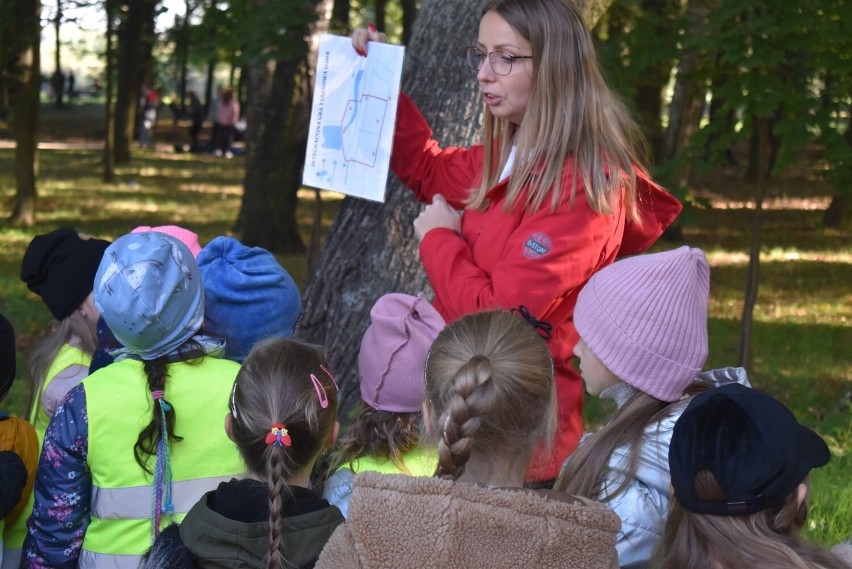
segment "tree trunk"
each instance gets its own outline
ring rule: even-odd
[[[375,0],[375,18],[374,25],[380,30],[386,29],[386,13],[385,0]]]
[[[60,30],[63,12],[62,7],[62,0],[57,0],[55,17],[53,21],[55,34],[55,59],[54,57],[55,70],[53,78],[54,98],[54,103],[57,108],[61,108],[65,102],[63,100],[65,88],[65,76],[62,71],[61,60],[61,43]]]
[[[402,35],[402,45],[408,45],[411,39],[415,20],[417,13],[417,5],[416,0],[400,0],[402,11],[402,26],[403,30]]]
[[[306,147],[311,101],[311,62],[316,51],[316,42],[300,42],[289,58],[271,62],[257,61],[246,66],[248,95],[246,118],[246,173],[242,204],[235,230],[246,245],[259,246],[281,253],[300,254],[307,250],[298,230],[297,211],[298,202],[297,193],[301,185],[301,175]],[[331,0],[321,0],[314,5],[321,18],[309,28],[293,31],[293,38],[318,37],[318,33],[327,29],[331,13]]]
[[[14,207],[10,220],[13,224],[30,226],[34,224],[37,198],[36,183],[38,168],[38,148],[39,96],[41,79],[39,50],[40,42],[40,16],[41,4],[40,0],[16,0],[14,11],[17,33],[13,38],[13,50],[18,55],[12,81],[13,127],[16,145],[15,150],[15,164],[16,194]]]
[[[694,78],[694,74],[707,64],[707,54],[693,49],[682,52],[678,66],[674,90],[669,110],[669,122],[664,136],[662,152],[660,156],[662,162],[676,161],[673,173],[666,182],[672,190],[682,190],[687,193],[693,162],[692,156],[683,154],[689,147],[695,134],[698,130],[704,105],[705,85]],[[716,2],[705,0],[689,0],[686,10],[687,35],[694,36],[705,22],[711,11],[715,9]]]
[[[745,296],[741,326],[737,366],[746,368],[751,373],[751,351],[753,324],[753,312],[757,301],[759,280],[760,256],[763,216],[762,207],[765,194],[769,170],[768,163],[768,155],[771,150],[770,132],[772,121],[771,117],[755,117],[753,134],[757,141],[757,177],[755,193],[755,208],[753,213],[752,228],[749,251],[750,253]]]
[[[302,339],[329,347],[330,364],[337,374],[340,387],[340,417],[344,419],[359,399],[357,368],[357,358],[362,335],[369,323],[369,311],[379,296],[391,292],[415,293],[429,287],[420,260],[411,224],[422,208],[397,178],[391,178],[384,204],[348,197],[344,200],[309,281],[303,300],[304,312],[298,335]],[[477,37],[480,13],[487,0],[423,0],[406,54],[402,88],[416,102],[433,129],[435,138],[445,145],[468,146],[474,143],[480,131],[481,100],[474,76],[460,59],[448,59],[447,54],[460,53]],[[598,20],[589,20],[590,14],[603,15],[611,0],[593,1],[581,5],[590,25]]]
[[[661,121],[663,106],[663,90],[669,81],[673,60],[672,56],[664,57],[662,52],[653,65],[649,65],[636,81],[636,93],[634,100],[638,120],[648,141],[652,153],[651,162],[657,162],[663,145],[663,131]],[[642,12],[656,15],[655,20],[656,24],[651,31],[658,37],[664,37],[670,35],[671,19],[662,17],[667,11],[673,10],[670,6],[671,0],[642,0]]]
[[[153,28],[153,19],[159,0],[134,0],[126,3],[127,11],[119,30],[117,89],[114,113],[115,117],[114,134],[115,141],[114,156],[116,164],[122,164],[131,160],[131,147],[133,142],[142,83],[146,70],[150,68],[150,47],[152,43],[150,38],[146,39],[146,34],[150,35]],[[146,56],[145,49],[149,50]]]
[[[0,120],[6,120],[11,110],[12,98],[11,94],[14,71],[16,64],[16,53],[14,53],[14,38],[18,37],[17,24],[14,16],[15,4],[14,0],[0,0]]]
[[[350,30],[350,20],[349,16],[350,6],[350,0],[333,0],[333,5],[330,25],[329,26],[329,30],[333,33],[343,35],[349,34]]]
[[[105,59],[106,63],[105,94],[105,111],[106,131],[104,143],[103,174],[103,182],[108,183],[115,183],[114,157],[115,131],[114,132],[115,118],[113,100],[114,87],[113,83],[114,71],[114,36],[117,0],[105,0],[106,22],[106,40]]]

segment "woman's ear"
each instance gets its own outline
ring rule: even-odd
[[[338,421],[335,421],[332,430],[329,435],[324,445],[324,449],[330,448],[334,446],[338,438],[339,430],[340,425]]]
[[[231,441],[236,442],[234,438],[232,433],[233,423],[233,415],[229,412],[225,415],[224,428],[226,433],[228,437]]]

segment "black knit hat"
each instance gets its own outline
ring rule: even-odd
[[[15,337],[13,327],[6,317],[0,314],[0,402],[6,396],[15,378],[16,372]]]
[[[93,290],[94,278],[103,254],[111,242],[93,238],[69,228],[61,228],[49,233],[36,236],[30,243],[23,257],[20,276],[30,290],[39,295],[57,320],[62,320],[73,313]]]
[[[739,384],[730,384],[696,395],[676,423],[673,432],[669,452],[671,481],[678,504],[688,511],[701,514],[722,515],[745,515],[781,505],[805,478],[811,469],[823,466],[830,461],[830,453],[826,444],[818,434],[799,424],[788,408],[769,395]],[[725,500],[703,500],[696,496],[693,483],[699,471],[708,471],[713,474],[725,496]]]

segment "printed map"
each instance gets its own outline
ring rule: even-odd
[[[323,34],[320,39],[314,95],[303,180],[304,185],[331,190],[376,201],[384,201],[387,180],[404,51],[404,47],[371,42],[368,47],[368,57],[359,56],[354,50],[349,37]]]

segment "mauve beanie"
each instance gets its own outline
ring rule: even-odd
[[[674,250],[652,254],[639,255],[619,261],[601,270],[592,277],[580,292],[574,313],[574,323],[579,336],[608,369],[623,381],[663,401],[676,401],[682,396],[684,390],[701,370],[708,353],[707,317],[709,289],[709,267],[702,250],[685,246]]]
[[[362,400],[371,407],[378,410],[399,413],[408,413],[420,411],[425,395],[424,375],[426,359],[432,344],[440,331],[445,327],[444,320],[420,291],[416,297],[401,293],[393,293],[381,296],[372,308],[370,314],[371,322],[362,339],[358,362],[360,375],[360,389]]]

